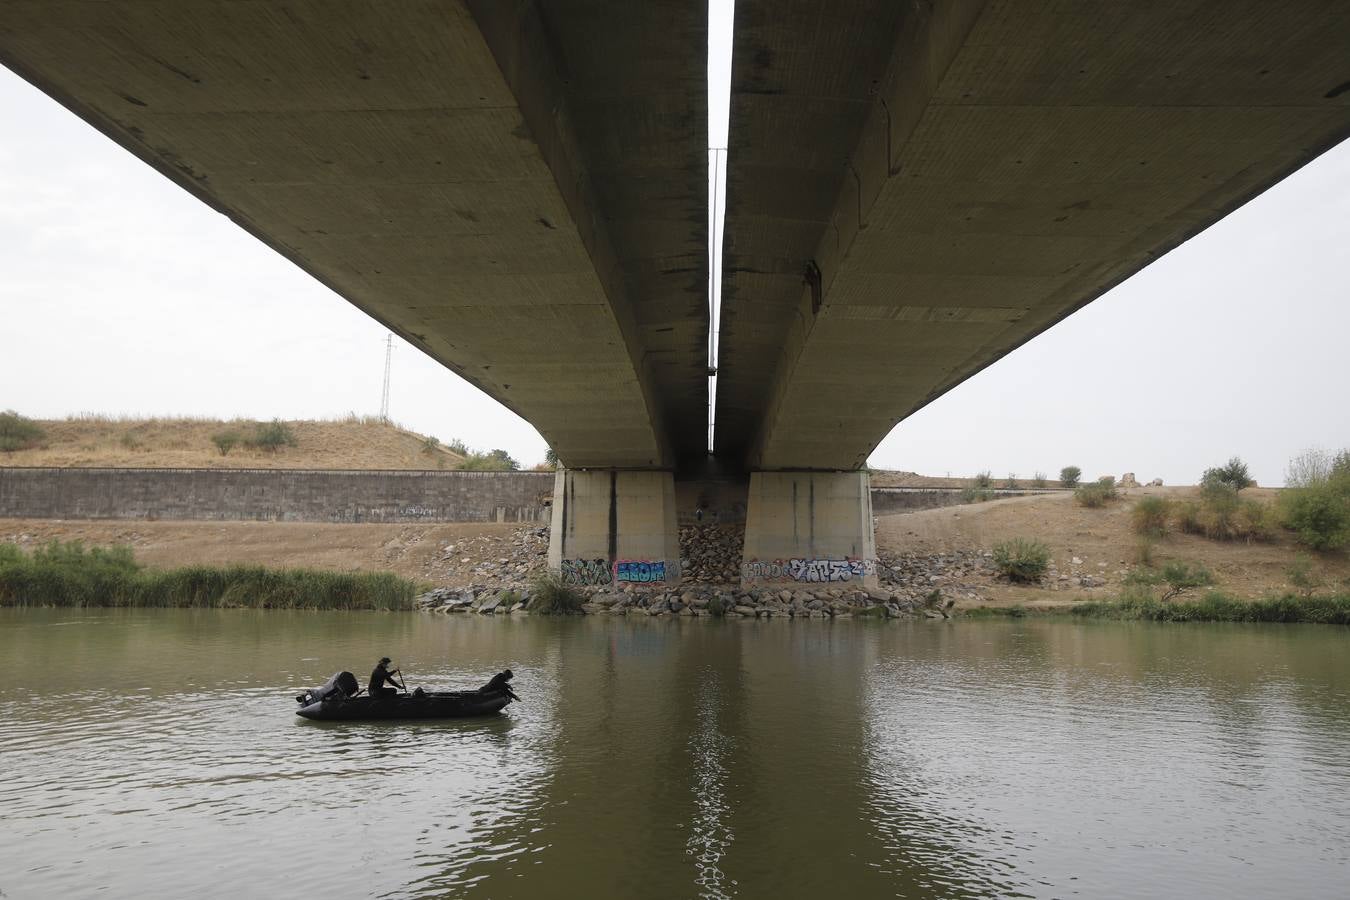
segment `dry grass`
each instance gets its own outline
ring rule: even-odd
[[[38,448],[7,454],[0,462],[7,466],[194,468],[455,469],[464,458],[442,446],[429,448],[427,437],[372,417],[351,416],[338,420],[287,421],[297,439],[297,444],[274,453],[238,445],[222,456],[212,442],[212,435],[225,429],[251,434],[255,423],[250,420],[227,421],[187,417],[138,418],[83,414],[60,420],[39,421],[47,436]]]
[[[1096,597],[1118,594],[1125,573],[1137,565],[1139,550],[1133,524],[1135,502],[1149,495],[1182,502],[1198,498],[1197,488],[1133,488],[1122,492],[1123,500],[1097,510],[1078,506],[1069,492],[995,500],[974,506],[947,507],[878,517],[877,546],[887,553],[939,553],[955,549],[990,550],[998,543],[1031,535],[1046,544],[1061,573],[1071,570],[1073,557],[1082,559],[1081,572],[1107,577],[1109,586],[1098,590]],[[1152,543],[1148,552],[1157,567],[1174,560],[1200,563],[1213,573],[1222,592],[1246,599],[1282,594],[1291,589],[1288,572],[1300,549],[1289,533],[1280,529],[1268,543],[1216,541],[1197,535],[1175,534]],[[991,581],[980,593],[1003,604],[1061,605],[1089,594],[1001,584]],[[1342,585],[1350,575],[1350,558],[1345,554],[1315,556],[1318,573],[1331,585]],[[1272,489],[1250,488],[1243,492],[1243,497],[1269,504],[1279,492]]]

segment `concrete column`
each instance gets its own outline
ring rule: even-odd
[[[875,539],[870,496],[870,478],[867,472],[786,472],[752,472],[750,479],[741,582],[746,587],[778,584],[878,588]]]
[[[560,469],[555,476],[548,567],[570,585],[618,585],[626,582],[676,584],[680,579],[680,554],[673,473],[668,472],[601,470],[573,471]]]

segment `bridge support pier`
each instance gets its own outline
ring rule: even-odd
[[[877,588],[875,539],[870,494],[870,478],[867,472],[780,471],[752,473],[750,479],[742,568],[742,586],[760,587],[772,584]]]
[[[559,470],[555,476],[548,564],[568,585],[676,584],[680,581],[681,568],[674,481],[672,472],[607,470]]]

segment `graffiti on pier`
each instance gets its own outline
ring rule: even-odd
[[[603,558],[593,559],[562,559],[560,565],[560,572],[562,580],[565,584],[582,586],[595,585],[606,585],[613,582],[613,573],[609,562]]]
[[[844,582],[876,575],[876,560],[849,558],[833,559],[829,558],[815,559],[794,558],[789,560],[753,561],[743,563],[741,576],[745,579],[785,580],[814,583]]]
[[[662,582],[666,580],[666,561],[652,561],[622,560],[615,563],[615,580],[619,582],[632,582],[641,583]]]
[[[430,508],[418,506],[403,507],[399,511],[399,516],[406,518],[428,518],[438,516],[437,510]]]

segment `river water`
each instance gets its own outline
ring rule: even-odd
[[[189,610],[0,610],[0,891],[6,897],[487,897],[1347,897],[1350,886],[1350,631],[1339,627],[1179,625],[1026,621],[880,622],[478,618],[391,614]],[[404,668],[411,686],[473,687],[510,665],[523,701],[494,719],[439,723],[314,724],[295,718],[293,694],[344,667],[364,676],[385,653]]]

